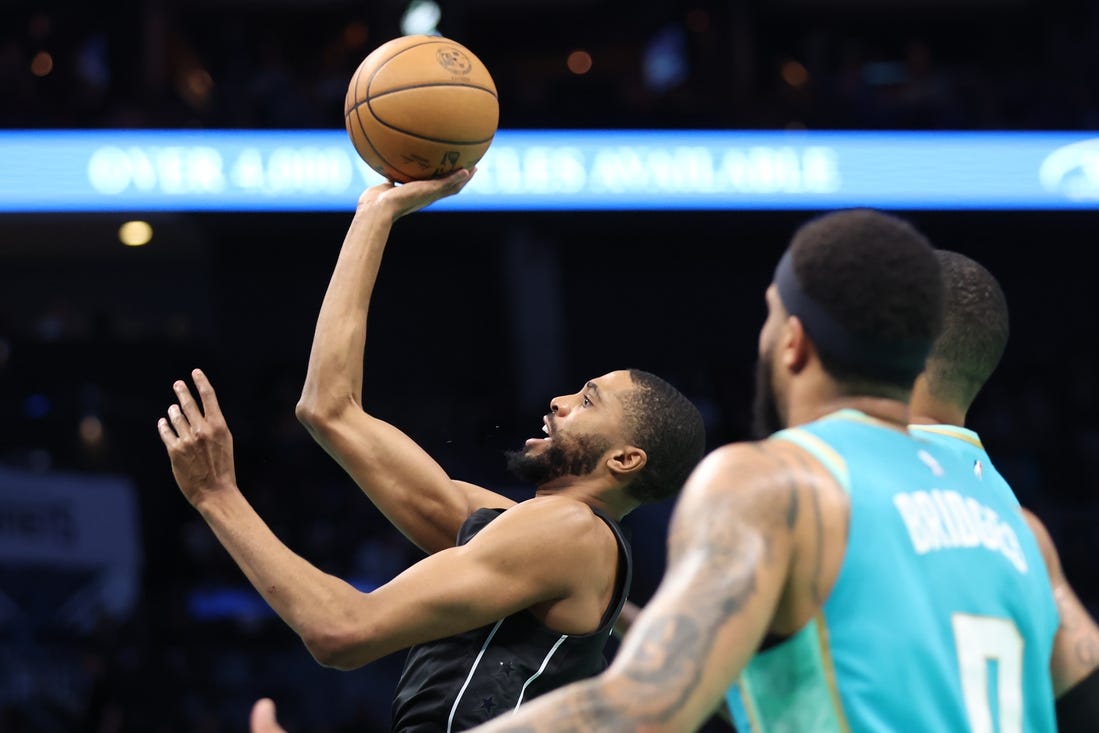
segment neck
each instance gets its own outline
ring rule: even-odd
[[[786,424],[792,427],[810,422],[842,409],[854,409],[882,422],[888,427],[904,431],[909,421],[908,405],[904,400],[882,397],[845,395],[840,392],[835,382],[820,372],[807,379],[794,381],[790,386]]]
[[[830,400],[821,401],[811,405],[806,405],[797,410],[791,410],[789,425],[794,426],[811,422],[843,409],[853,409],[884,423],[891,428],[903,431],[910,421],[908,407],[903,401],[881,397],[837,397]]]
[[[565,496],[599,509],[618,522],[631,511],[639,506],[640,502],[632,498],[618,484],[610,485],[602,481],[594,481],[589,477],[564,476],[538,486],[535,493],[535,497],[556,496]]]
[[[910,423],[915,424],[938,424],[965,427],[968,407],[934,397],[930,393],[925,378],[922,374],[917,380],[909,403]]]

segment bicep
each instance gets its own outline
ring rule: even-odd
[[[452,635],[484,626],[544,601],[565,597],[574,589],[578,559],[573,553],[576,543],[562,538],[552,527],[530,522],[536,517],[514,518],[503,515],[487,526],[468,544],[440,551],[422,560],[370,595],[369,627],[375,649],[383,654],[415,644]]]
[[[534,586],[519,574],[502,569],[498,563],[488,563],[471,557],[465,548],[450,548],[429,556],[371,594],[376,610],[372,615],[378,642],[385,648],[377,650],[385,654],[416,644],[457,634],[487,625],[544,600],[546,589]]]
[[[458,530],[471,511],[471,503],[506,507],[513,503],[504,497],[464,482],[453,481],[442,467],[410,437],[394,426],[358,410],[348,410],[340,417],[313,431],[317,440],[353,479],[397,529],[419,547],[429,553],[453,546]],[[500,497],[493,504],[492,497]]]

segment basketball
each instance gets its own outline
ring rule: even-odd
[[[417,35],[397,38],[378,47],[363,60],[350,81],[344,107],[346,129],[357,154],[385,178],[401,182],[441,177],[459,168],[475,166],[487,150],[498,128],[499,106],[495,84],[483,63],[463,45],[440,36]]]

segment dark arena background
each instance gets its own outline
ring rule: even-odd
[[[517,134],[541,130],[549,148],[601,129],[598,145],[621,154],[614,135],[679,131],[686,146],[698,135],[766,135],[746,148],[831,145],[827,130],[887,134],[870,195],[931,180],[906,198],[836,199],[837,206],[874,205],[906,215],[939,246],[973,256],[1000,278],[1011,308],[1011,340],[1000,367],[971,412],[971,422],[1019,497],[1048,524],[1071,582],[1093,614],[1099,613],[1099,397],[1094,260],[1099,196],[1099,5],[1081,0],[697,0],[270,1],[8,2],[0,4],[0,429],[0,729],[6,733],[244,732],[252,701],[271,695],[291,733],[388,730],[390,701],[403,653],[348,673],[322,668],[254,592],[176,487],[155,423],[173,401],[171,382],[202,366],[215,385],[235,439],[240,487],[282,540],[312,563],[365,589],[384,582],[419,557],[294,419],[318,308],[362,182],[311,207],[308,195],[193,207],[133,172],[129,183],[151,195],[139,204],[68,198],[68,173],[89,167],[51,143],[63,131],[96,131],[137,170],[136,131],[159,130],[199,147],[225,133],[326,131],[344,155],[353,153],[342,127],[343,96],[352,71],[372,48],[405,32],[434,30],[474,49],[495,77],[501,106],[500,144],[521,151],[518,184],[534,194],[507,210],[428,210],[397,223],[372,302],[365,365],[366,407],[416,438],[452,474],[522,499],[529,494],[504,471],[503,452],[538,434],[550,398],[616,367],[642,367],[673,381],[704,410],[710,448],[747,437],[758,333],[772,270],[795,226],[832,203],[771,188],[739,205],[736,174],[725,201],[681,204],[660,182],[680,175],[643,153],[635,173],[650,177],[635,202],[601,207],[601,191],[538,187],[538,156]],[[632,599],[644,604],[662,576],[668,503],[627,516],[638,564]],[[991,132],[1020,133],[1049,147],[1025,167],[1016,197],[998,200],[988,176],[1009,187],[1026,149]],[[143,247],[120,244],[121,225],[146,221],[152,237]],[[1038,171],[1056,154],[1072,156],[1062,185]],[[998,169],[954,171],[985,145]],[[840,139],[831,154],[848,182]]]

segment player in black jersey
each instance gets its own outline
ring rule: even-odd
[[[199,394],[197,403],[182,380],[173,385],[178,399],[158,425],[178,484],[268,603],[301,637],[316,660],[327,666],[350,670],[397,650],[412,646],[393,706],[395,731],[459,731],[489,719],[559,685],[598,673],[605,665],[602,651],[628,589],[631,557],[617,522],[639,504],[673,495],[704,453],[702,415],[685,397],[662,379],[638,370],[615,371],[587,381],[577,392],[554,398],[543,421],[544,437],[530,440],[508,459],[514,473],[537,486],[535,497],[518,503],[484,488],[450,478],[435,460],[397,428],[367,414],[361,405],[367,309],[391,226],[397,219],[463,187],[471,174],[463,170],[444,179],[374,187],[363,193],[346,237],[320,312],[298,417],[396,527],[430,555],[369,595],[313,567],[282,544],[247,503],[236,484],[231,437],[208,379],[197,369],[192,375]]]

